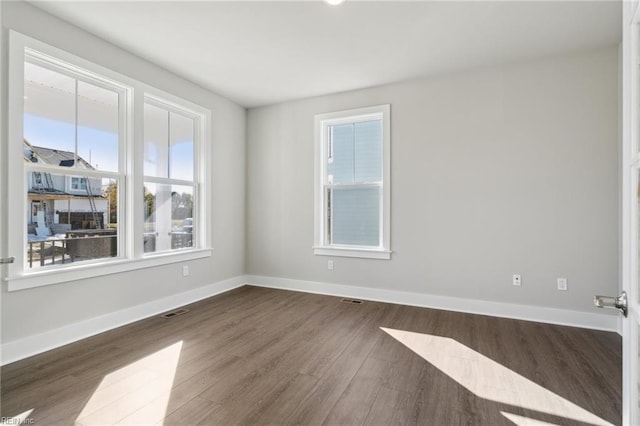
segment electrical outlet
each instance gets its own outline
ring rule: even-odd
[[[567,291],[568,289],[568,282],[566,278],[557,278],[557,290],[562,291]]]
[[[184,278],[185,277],[189,275],[189,267],[188,265],[184,265],[182,268],[182,273]]]
[[[522,282],[521,275],[515,274],[514,274],[512,278],[512,285],[515,286],[521,286]]]
[[[332,260],[328,260],[327,266],[329,270],[333,270],[334,268],[334,261]]]

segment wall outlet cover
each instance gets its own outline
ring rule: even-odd
[[[557,290],[562,291],[567,291],[568,289],[568,282],[566,278],[558,278],[557,281]]]

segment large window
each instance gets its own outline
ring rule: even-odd
[[[23,160],[26,182],[24,197],[30,209],[26,218],[25,270],[46,269],[83,261],[118,257],[121,252],[122,231],[119,227],[118,199],[115,199],[115,217],[110,216],[106,192],[108,188],[117,192],[117,187],[122,187],[125,177],[119,155],[124,145],[124,107],[127,103],[128,92],[121,84],[54,59],[32,50],[26,50],[24,55],[23,104],[23,131],[21,140],[11,141],[22,146]]]
[[[199,106],[25,36],[10,31],[9,96],[9,203],[16,207],[9,210],[8,239],[17,261],[9,270],[9,290],[18,289],[209,256],[210,251],[206,224],[201,220],[206,203],[203,186],[207,183],[206,150],[210,112]]]
[[[390,259],[389,212],[389,190],[390,186],[389,159],[390,152],[389,105],[379,106],[319,115],[316,118],[316,218],[315,254],[386,259]]]

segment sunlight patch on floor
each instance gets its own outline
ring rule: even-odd
[[[518,426],[557,426],[557,424],[534,419],[502,411],[500,411],[501,414],[512,422]]]
[[[2,418],[0,425],[16,425],[33,424],[33,419],[28,418],[35,409],[31,409],[12,417]]]
[[[381,327],[382,330],[423,358],[478,397],[493,401],[581,422],[599,425],[610,425],[610,423],[556,394],[470,348],[450,338]],[[501,412],[504,416],[513,421],[509,416],[521,417],[520,420],[533,420],[508,413]],[[514,421],[517,425],[524,424],[538,425],[550,423],[521,423]]]
[[[77,418],[75,424],[80,425],[131,424],[153,424],[161,421],[165,416],[171,393],[183,342],[180,341],[145,357],[113,372],[104,377],[100,384],[90,398]]]

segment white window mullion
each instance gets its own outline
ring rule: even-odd
[[[333,243],[332,239],[333,231],[333,190],[332,186],[328,185],[326,190],[327,202],[327,206],[325,209],[328,215],[324,222],[327,227],[326,240],[326,245],[332,245]]]
[[[129,102],[127,107],[132,113],[127,116],[134,116],[134,120],[127,128],[131,142],[127,147],[126,156],[127,177],[125,183],[127,191],[122,195],[126,201],[124,214],[126,218],[125,222],[126,226],[125,230],[127,237],[125,244],[125,248],[130,257],[137,259],[143,257],[143,243],[137,236],[143,234],[144,224],[143,210],[144,206],[143,193],[144,139],[143,126],[139,124],[144,114],[144,101],[143,97],[138,95],[133,97]]]
[[[173,185],[190,186],[194,185],[194,181],[189,180],[175,179],[167,178],[163,177],[149,176],[144,175],[144,182],[150,183],[163,184]]]
[[[76,77],[75,81],[74,106],[74,118],[75,122],[74,123],[74,161],[73,168],[77,168],[78,162],[78,122],[79,108],[78,103],[79,105],[78,98],[79,95],[78,90],[78,80]]]
[[[166,143],[167,161],[166,168],[167,166],[167,176],[170,177],[171,175],[171,162],[172,158],[171,151],[171,113],[170,111],[166,111],[167,117],[167,139]]]
[[[24,162],[22,141],[23,127],[24,71],[24,49],[14,47],[19,44],[16,33],[10,33],[10,42],[13,47],[9,51],[9,65],[8,102],[8,131],[7,168],[7,205],[17,206],[8,210],[6,232],[6,243],[9,250],[8,255],[15,257],[14,263],[7,266],[7,275],[4,279],[22,276],[25,264],[25,245],[27,230],[25,218],[29,213],[26,199],[27,183],[26,174],[23,167]]]
[[[385,207],[384,193],[384,184],[380,182],[379,186],[379,202],[381,207],[379,213],[379,240],[380,244],[383,248],[388,246],[385,240],[385,225],[384,221],[385,217],[385,212],[384,205]]]
[[[65,168],[23,162],[25,172],[37,172],[55,174],[64,174],[70,176],[102,178],[110,178],[117,179],[125,173],[95,170],[74,168]]]
[[[195,118],[195,123],[196,127],[195,136],[196,145],[194,151],[195,159],[194,171],[198,179],[196,183],[196,189],[198,197],[195,201],[195,215],[194,220],[197,220],[198,227],[194,235],[196,247],[211,247],[214,243],[212,232],[213,226],[208,222],[213,216],[211,213],[213,209],[212,197],[208,190],[212,184],[212,170],[201,160],[211,158],[212,154],[211,144],[207,143],[211,129],[211,113],[208,111],[201,111],[201,114]]]

